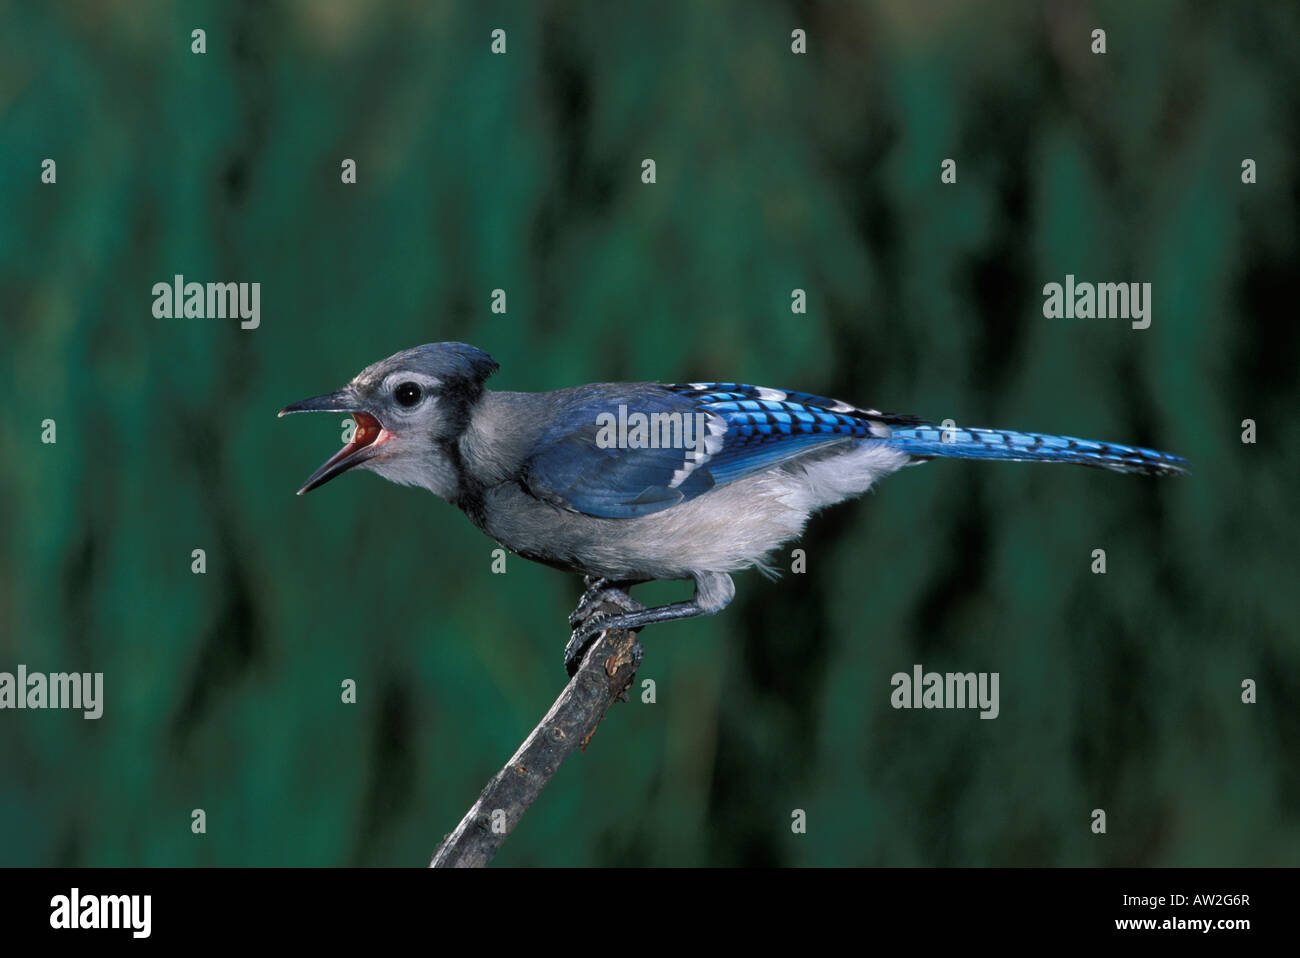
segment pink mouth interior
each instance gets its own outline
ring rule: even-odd
[[[380,423],[372,416],[363,412],[352,412],[352,416],[356,424],[356,428],[353,439],[346,448],[349,454],[374,442],[382,430]]]
[[[340,448],[321,468],[326,470],[347,459],[355,453],[376,441],[382,432],[382,426],[374,417],[363,412],[352,412],[352,416],[356,424],[356,428],[352,440]]]

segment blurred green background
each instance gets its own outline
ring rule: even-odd
[[[658,703],[620,705],[552,783],[496,858],[499,865],[1232,865],[1300,863],[1300,650],[1297,643],[1295,306],[1300,7],[1269,3],[420,3],[287,1],[271,3],[0,3],[0,297],[4,301],[0,436],[0,669],[104,671],[105,714],[0,711],[0,865],[422,865],[563,686],[561,655],[579,580],[513,557],[493,576],[490,541],[439,499],[359,472],[300,499],[296,487],[341,442],[339,417],[275,418],[283,404],[338,387],[366,364],[422,341],[466,340],[501,362],[496,388],[540,390],[610,379],[733,380],[796,388],[929,418],[1142,443],[1189,457],[1190,479],[1157,481],[1061,467],[943,462],[908,471],[809,525],[806,575],[739,575],[737,603],[717,618],[650,628],[642,636]],[[890,709],[890,675],[912,668],[1001,673],[1001,715]],[[1153,324],[1042,318],[1043,284],[1078,279],[1153,283]],[[153,283],[187,280],[261,282],[261,323],[152,317]],[[687,588],[660,583],[640,598],[671,601]],[[1259,682],[1259,704],[1240,704],[1242,679]],[[1090,574],[1092,549],[1107,549],[1108,574]],[[794,287],[808,290],[808,314],[791,315]],[[191,809],[207,811],[207,835],[190,833]],[[207,550],[207,575],[190,573],[192,549]],[[1107,810],[1107,835],[1090,833],[1092,809]],[[358,704],[340,704],[343,679],[357,680]],[[206,29],[207,54],[191,54],[191,29]],[[358,162],[357,185],[339,182],[345,157]],[[808,812],[807,835],[791,834],[792,809]],[[45,157],[57,160],[57,185],[39,182]],[[1244,157],[1258,162],[1258,184],[1241,184]],[[957,184],[939,183],[944,158],[957,160]],[[808,54],[790,53],[794,28],[807,30]],[[39,442],[43,419],[57,421],[57,445]],[[507,290],[508,313],[490,312],[492,289]],[[1258,422],[1258,444],[1239,441],[1244,418]],[[496,27],[508,31],[504,57],[488,50]],[[1107,30],[1107,54],[1089,52],[1095,27]],[[657,184],[640,182],[645,157],[657,161]]]

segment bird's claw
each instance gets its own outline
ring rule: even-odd
[[[571,677],[576,673],[587,650],[595,639],[605,630],[601,623],[609,619],[617,617],[618,613],[597,610],[597,606],[608,603],[627,613],[639,611],[645,608],[623,590],[609,586],[606,579],[592,579],[588,577],[589,588],[582,597],[577,607],[569,617],[572,633],[565,650],[565,665],[567,674]]]
[[[573,630],[565,650],[565,665],[567,674],[571,677],[576,673],[587,650],[595,639],[604,631],[600,625],[601,620],[611,618],[611,613],[592,612],[578,625]]]
[[[611,591],[608,589],[610,582],[607,578],[600,577],[584,576],[585,591],[580,598],[576,607],[569,615],[569,625],[574,628],[587,617],[589,608],[595,603],[602,592]]]

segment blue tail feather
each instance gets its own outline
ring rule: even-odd
[[[929,425],[909,428],[893,428],[888,442],[918,459],[945,458],[1061,462],[1104,468],[1120,472],[1153,475],[1179,475],[1187,473],[1187,462],[1182,457],[1151,449],[1073,437],[1002,430],[957,427],[950,429]]]

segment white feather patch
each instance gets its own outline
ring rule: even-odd
[[[695,437],[695,447],[686,450],[683,465],[675,470],[669,484],[669,488],[676,488],[690,476],[694,470],[708,462],[724,446],[727,421],[719,416],[708,414],[705,424],[705,434]]]

